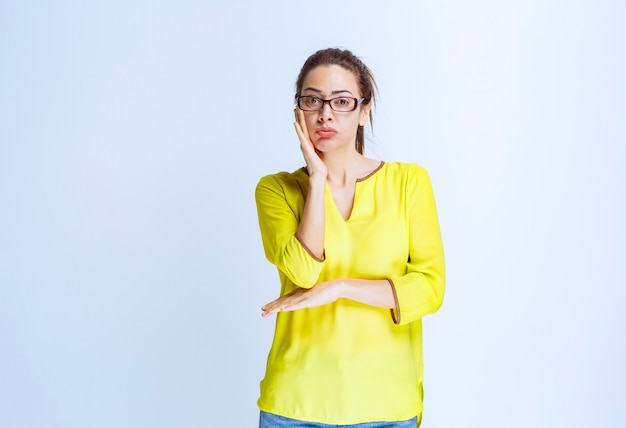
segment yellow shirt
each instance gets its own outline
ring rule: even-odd
[[[291,418],[330,424],[349,424],[387,420],[394,421],[409,419],[422,413],[422,349],[421,318],[438,310],[443,300],[445,278],[443,250],[432,187],[426,170],[418,165],[381,162],[381,166],[370,175],[357,181],[352,212],[347,221],[341,217],[327,185],[325,192],[325,260],[315,258],[295,237],[309,187],[307,173],[302,169],[290,173],[284,172],[263,177],[257,185],[256,198],[260,227],[266,258],[278,268],[282,295],[300,287],[310,288],[317,283],[337,278],[388,279],[396,296],[396,309],[391,311],[344,299],[318,307],[277,314],[274,340],[269,354],[258,405],[261,410]]]

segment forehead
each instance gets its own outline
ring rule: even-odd
[[[333,92],[345,90],[349,91],[355,95],[359,93],[358,83],[353,73],[338,65],[321,65],[310,70],[303,81],[302,90],[309,88],[315,88],[329,94]]]

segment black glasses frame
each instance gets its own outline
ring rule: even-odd
[[[319,97],[311,95],[305,96],[296,96],[296,104],[298,108],[304,111],[319,111],[323,110],[325,104],[328,103],[329,107],[334,111],[341,112],[350,112],[356,110],[357,108],[366,98],[347,97],[343,96],[330,99],[323,99]],[[338,110],[334,109],[331,103],[337,99],[351,99],[355,101],[355,106],[350,110]],[[307,109],[301,107],[300,102],[302,98],[316,98],[322,102],[320,108],[315,110]]]

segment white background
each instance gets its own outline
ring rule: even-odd
[[[429,170],[435,189],[446,251],[448,278],[446,301],[438,314],[425,319],[425,427],[622,427],[626,425],[625,201],[626,87],[624,3],[619,1],[436,1],[398,2],[106,1],[0,1],[0,427],[255,427],[258,415],[255,404],[275,321],[260,319],[260,307],[278,293],[277,273],[263,257],[253,196],[259,176],[303,166],[292,125],[293,85],[302,62],[317,49],[337,46],[351,49],[374,71],[382,94],[367,152],[378,159],[419,163]]]

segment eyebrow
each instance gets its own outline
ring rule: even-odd
[[[322,94],[322,91],[316,88],[311,87],[307,87],[302,90],[302,92],[309,90],[317,93]],[[352,95],[353,95],[351,91],[347,90],[336,90],[331,92],[331,95],[343,93],[348,93]]]

